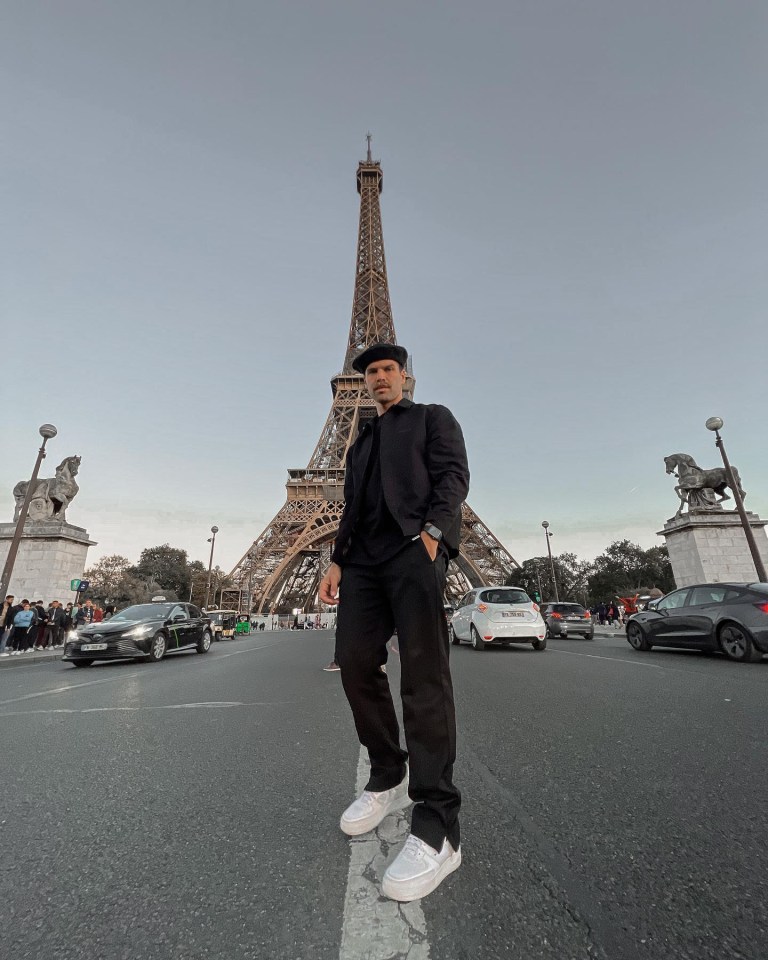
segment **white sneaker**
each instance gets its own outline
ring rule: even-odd
[[[10,655],[10,653],[4,652],[2,653],[0,653],[0,657],[9,657]]]
[[[408,792],[408,779],[407,774],[403,781],[397,786],[386,791],[378,792],[364,791],[343,813],[340,822],[340,829],[349,836],[359,836],[376,828],[390,812],[401,809],[410,803]]]
[[[384,874],[382,885],[382,894],[396,901],[406,902],[422,898],[433,892],[446,876],[457,870],[461,863],[461,848],[455,851],[446,838],[439,853],[414,835],[410,833],[403,848]]]

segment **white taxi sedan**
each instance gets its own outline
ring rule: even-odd
[[[457,606],[449,625],[449,635],[453,644],[458,645],[463,641],[469,641],[475,650],[482,651],[489,645],[506,646],[516,643],[531,643],[535,650],[544,650],[546,646],[546,626],[538,607],[522,589],[511,587],[480,587],[472,590],[463,597]]]

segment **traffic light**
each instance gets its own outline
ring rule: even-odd
[[[533,590],[535,591],[532,591],[532,598],[536,603],[540,603],[541,602],[541,598],[540,594],[537,590]]]

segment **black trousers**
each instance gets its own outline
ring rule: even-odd
[[[449,666],[449,647],[443,595],[448,561],[441,551],[434,563],[419,537],[390,560],[374,566],[346,565],[342,572],[337,629],[337,653],[343,687],[351,707],[360,743],[368,749],[372,772],[366,789],[376,792],[389,789],[402,782],[409,761],[409,794],[414,803],[411,832],[439,851],[446,837],[456,850],[460,842],[458,815],[462,797],[452,780],[456,749],[455,709]],[[386,659],[386,643],[397,627],[401,669],[401,693],[406,751],[400,747],[398,723],[387,677],[379,668]]]

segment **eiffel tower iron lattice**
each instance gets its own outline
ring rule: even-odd
[[[318,581],[330,561],[330,554],[343,509],[343,491],[346,454],[364,421],[376,415],[375,405],[365,389],[364,377],[353,370],[351,361],[364,347],[377,342],[396,343],[388,286],[379,197],[382,191],[383,176],[380,162],[372,160],[369,135],[367,158],[357,166],[357,189],[361,198],[353,307],[348,343],[342,371],[331,379],[332,407],[306,469],[288,469],[287,501],[234,568],[228,578],[233,587],[225,593],[228,601],[258,613],[289,613],[295,609],[316,610]],[[455,602],[474,585],[502,585],[518,564],[467,503],[463,503],[460,556],[450,563],[446,588],[447,602]],[[409,360],[404,394],[412,398],[415,384]]]

